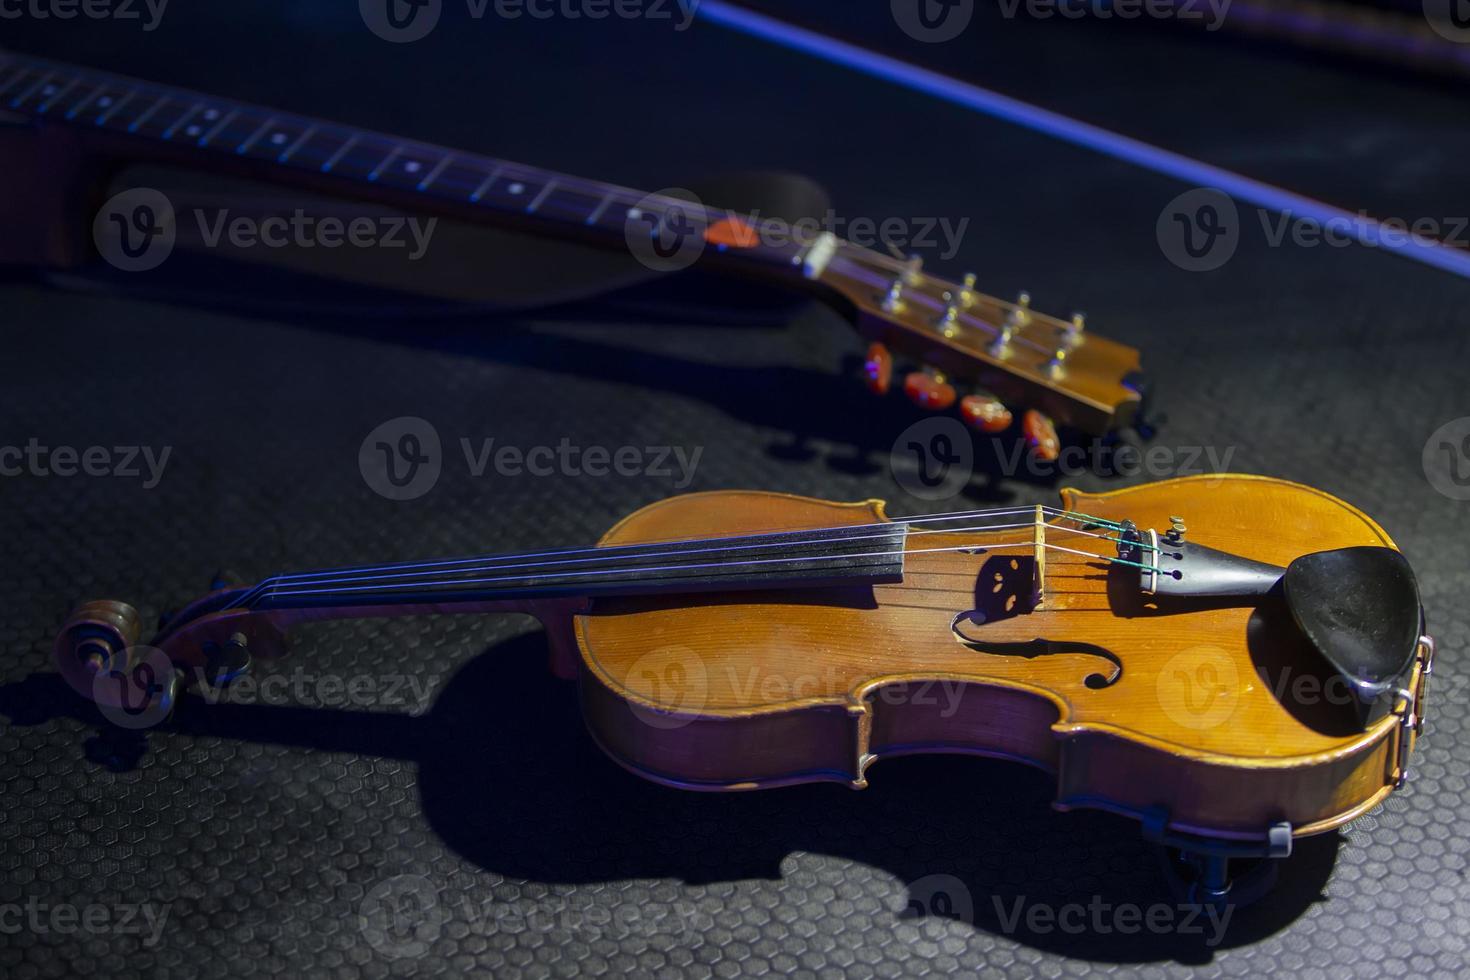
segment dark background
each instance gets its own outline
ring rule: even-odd
[[[1186,273],[1167,261],[1154,234],[1159,211],[1189,186],[709,25],[678,33],[666,22],[473,21],[453,2],[429,39],[391,46],[370,35],[351,4],[172,2],[156,32],[120,23],[5,21],[6,46],[649,189],[719,172],[777,168],[816,177],[845,216],[972,219],[951,275],[973,268],[987,292],[1029,291],[1046,311],[1086,308],[1093,329],[1142,348],[1169,413],[1158,445],[1233,450],[1229,469],[1298,479],[1345,498],[1379,519],[1414,563],[1440,653],[1438,686],[1411,783],[1347,831],[1301,843],[1269,900],[1237,914],[1218,949],[1193,936],[1006,932],[996,905],[1170,901],[1134,823],[1094,813],[1053,814],[1049,779],[1024,768],[962,757],[886,761],[864,794],[824,785],[733,796],[676,793],[626,775],[589,744],[570,687],[546,676],[542,635],[530,619],[421,619],[314,627],[260,676],[415,677],[434,686],[428,704],[183,704],[174,721],[139,738],[118,736],[61,687],[49,664],[50,639],[77,598],[122,597],[152,617],[201,592],[222,566],[249,581],[281,569],[588,543],[629,510],[675,491],[669,478],[473,478],[457,460],[456,442],[703,447],[693,490],[748,486],[840,499],[887,497],[896,513],[1054,499],[1056,480],[994,474],[993,449],[980,443],[981,471],[962,499],[937,503],[909,498],[888,468],[894,437],[921,416],[900,399],[870,400],[850,374],[857,343],[835,313],[804,305],[771,327],[599,316],[286,316],[59,289],[22,278],[5,284],[0,444],[172,446],[157,489],[124,478],[0,478],[1,593],[0,903],[152,903],[170,908],[160,943],[119,935],[0,934],[0,970],[13,977],[124,973],[390,975],[433,969],[501,975],[799,973],[804,976],[1066,971],[1422,973],[1463,965],[1467,911],[1462,647],[1468,506],[1435,492],[1420,462],[1429,434],[1469,412],[1464,280],[1366,248],[1269,248],[1249,207],[1238,253],[1217,272]],[[922,46],[896,31],[886,6],[834,2],[781,5],[783,16],[1345,207],[1409,219],[1466,213],[1464,91],[1442,83],[1201,33],[1140,25],[1006,21],[983,14],[960,41]],[[451,453],[438,486],[417,501],[393,503],[370,490],[355,465],[361,439],[380,422],[407,414],[431,420]],[[442,890],[423,954],[393,959],[366,942],[358,920],[366,899],[407,873]],[[969,916],[911,918],[938,889],[971,901]],[[1086,474],[1069,481],[1097,490],[1134,481]]]

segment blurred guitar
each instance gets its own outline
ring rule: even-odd
[[[252,178],[321,193],[628,250],[653,270],[670,271],[697,263],[798,285],[849,314],[868,341],[866,383],[879,395],[897,386],[919,406],[936,411],[956,410],[968,425],[992,434],[1017,426],[1039,455],[1054,459],[1059,447],[1057,425],[1098,436],[1141,424],[1143,390],[1139,351],[1086,331],[1081,314],[1063,320],[1032,310],[1025,294],[1010,302],[977,292],[973,274],[956,283],[926,274],[918,257],[901,259],[842,240],[831,233],[783,225],[667,195],[645,194],[618,186],[53,61],[0,51],[0,106],[22,124],[3,133],[0,154],[27,192],[7,195],[0,204],[8,233],[0,247],[3,264],[53,268],[77,265],[89,257],[99,175],[117,164],[148,161]],[[165,231],[160,209],[141,198],[124,213],[107,214],[98,226],[125,258]]]

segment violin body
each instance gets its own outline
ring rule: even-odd
[[[1393,789],[1416,731],[1391,711],[1365,731],[1335,715],[1329,695],[1284,705],[1282,693],[1332,689],[1313,651],[1268,607],[1218,606],[1169,612],[1123,589],[1101,564],[1067,554],[1049,558],[1042,606],[963,629],[986,650],[961,641],[951,623],[957,613],[1014,590],[969,553],[936,550],[976,536],[940,534],[910,541],[903,582],[816,595],[784,592],[705,598],[637,597],[598,603],[575,620],[583,707],[592,734],[615,759],[644,777],[688,789],[739,790],[828,779],[863,788],[875,760],[917,753],[970,753],[1025,762],[1057,775],[1057,808],[1094,807],[1165,822],[1169,831],[1259,841],[1272,825],[1289,822],[1295,837],[1329,830],[1372,808]],[[1168,481],[1099,495],[1063,490],[1064,509],[1156,527],[1182,511],[1199,541],[1283,566],[1304,553],[1357,546],[1395,547],[1383,529],[1357,509],[1323,492],[1272,478],[1224,475]],[[636,512],[608,532],[604,545],[884,520],[881,501],[841,504],[771,493],[717,492],[667,499]],[[1415,664],[1410,683],[1422,690],[1422,664]],[[1116,682],[1098,686],[1099,678],[1116,670]]]

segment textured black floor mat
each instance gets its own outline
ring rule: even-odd
[[[201,592],[221,567],[249,580],[283,569],[589,542],[630,509],[677,491],[750,486],[841,499],[886,496],[899,514],[947,506],[909,496],[888,467],[894,439],[920,416],[899,399],[871,402],[843,366],[857,348],[842,322],[817,308],[775,328],[572,321],[292,322],[13,284],[3,286],[5,383],[0,386],[0,447],[146,447],[166,461],[154,486],[142,453],[136,476],[0,476],[0,872],[0,969],[8,976],[491,973],[499,977],[633,973],[664,976],[1171,973],[1429,974],[1463,969],[1467,945],[1465,700],[1467,501],[1457,500],[1453,452],[1421,461],[1432,432],[1470,414],[1464,379],[1468,283],[1364,249],[1274,247],[1253,233],[1220,271],[1193,275],[1167,262],[1154,235],[1157,214],[1184,187],[872,83],[706,32],[642,75],[607,83],[683,121],[666,157],[634,162],[599,140],[624,125],[589,108],[555,127],[515,127],[529,109],[490,105],[491,125],[430,112],[416,134],[652,187],[680,172],[778,164],[822,177],[848,214],[974,216],[960,256],[994,292],[1029,286],[1047,310],[1086,305],[1098,329],[1144,348],[1170,416],[1157,445],[1316,485],[1361,507],[1384,525],[1414,563],[1441,656],[1423,743],[1409,785],[1345,832],[1302,842],[1267,901],[1235,914],[1221,937],[1208,921],[1163,931],[1069,930],[1028,925],[1028,909],[1172,903],[1134,823],[1099,814],[1051,812],[1049,780],[1022,766],[954,757],[883,761],[862,794],[827,785],[739,795],[686,794],[645,784],[605,759],[584,734],[571,687],[547,676],[540,630],[527,618],[416,619],[303,628],[291,658],[261,667],[258,687],[214,705],[188,700],[168,725],[117,735],[62,687],[49,663],[51,637],[75,599],[108,595],[137,603],[147,619]],[[460,448],[499,445],[678,447],[697,462],[686,488],[680,474],[476,476]],[[358,449],[373,428],[408,415],[432,423],[445,451],[436,485],[413,501],[386,500],[363,480]],[[212,88],[329,113],[343,73],[367,86],[345,25],[341,53],[323,53],[323,68],[250,92],[247,58],[226,65]],[[877,117],[952,137],[943,156],[862,142],[863,156],[801,140],[807,115],[821,111],[852,132]],[[993,448],[980,445],[981,471],[955,506],[1052,501],[1061,481],[1102,489],[1143,478],[996,476]],[[701,116],[700,51],[748,51],[752,90],[718,119]],[[411,127],[412,92],[338,114],[390,129]],[[423,52],[399,66],[429,92],[450,72]],[[564,30],[557,43],[590,60],[606,44],[599,30]],[[525,83],[542,111],[564,112],[575,96]],[[120,48],[108,65],[147,75],[152,57]],[[183,61],[167,79],[211,87],[210,71]],[[487,73],[527,69],[510,50]]]

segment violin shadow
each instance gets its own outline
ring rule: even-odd
[[[594,745],[583,725],[574,685],[554,679],[544,669],[546,646],[542,634],[532,632],[498,644],[457,670],[424,715],[208,702],[183,696],[172,718],[146,737],[180,734],[403,759],[417,764],[422,812],[444,845],[479,867],[509,877],[558,884],[587,884],[631,879],[672,878],[695,884],[782,877],[782,863],[803,853],[833,855],[873,867],[904,882],[908,897],[891,901],[889,927],[930,935],[977,928],[1043,950],[1108,962],[1208,962],[1219,949],[1248,944],[1279,930],[1320,900],[1341,840],[1336,833],[1300,841],[1272,893],[1220,922],[1184,911],[1159,872],[1157,854],[1132,821],[1095,811],[1052,811],[1053,779],[1029,766],[959,755],[916,756],[881,762],[869,771],[870,788],[859,793],[833,783],[745,793],[691,793],[654,784],[624,771]],[[0,710],[18,727],[65,715],[108,730],[105,720],[52,673],[0,688]],[[88,740],[88,757],[116,769],[138,764],[145,736],[113,729]],[[1151,930],[1123,917],[1126,908],[1168,910],[1170,927]]]

